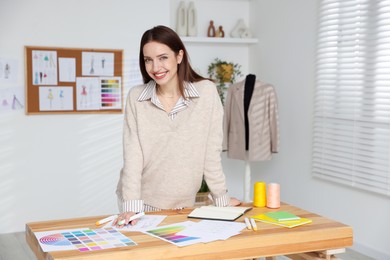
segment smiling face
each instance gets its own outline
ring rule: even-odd
[[[178,82],[178,74],[177,76],[178,65],[182,62],[183,52],[181,49],[178,54],[171,50],[167,45],[160,43],[152,41],[144,45],[143,50],[144,61],[146,70],[148,74],[158,85],[162,87],[167,86],[177,86]]]

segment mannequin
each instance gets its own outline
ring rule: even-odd
[[[246,77],[245,83],[244,94],[244,106],[245,126],[245,149],[249,151],[249,125],[248,112],[251,99],[253,93],[254,87],[256,80],[256,76],[252,74],[248,74]]]
[[[244,90],[244,111],[245,133],[245,150],[248,151],[249,149],[249,125],[248,112],[256,80],[256,76],[252,74],[248,74],[246,77],[245,81]],[[246,153],[245,167],[244,184],[244,201],[250,202],[250,199],[251,176],[250,164],[248,158],[248,153]]]
[[[279,140],[277,99],[273,85],[259,81],[255,75],[248,74],[244,80],[233,84],[229,87],[225,104],[223,150],[227,152],[227,157],[231,159],[241,160],[245,161],[244,189],[244,201],[248,202],[251,201],[250,195],[251,185],[251,176],[250,161],[264,161],[272,159],[272,154],[278,152]]]

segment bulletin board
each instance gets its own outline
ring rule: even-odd
[[[123,86],[122,82],[123,70],[123,50],[100,49],[65,48],[47,47],[25,46],[26,84],[26,114],[30,115],[37,114],[63,114],[86,113],[123,113]]]

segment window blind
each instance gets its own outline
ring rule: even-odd
[[[319,8],[317,51],[316,84],[314,111],[314,128],[312,174],[317,177],[362,189],[390,196],[390,0],[385,1],[375,0],[321,0]]]

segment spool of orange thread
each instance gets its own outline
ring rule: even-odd
[[[269,183],[267,187],[267,207],[270,208],[279,208],[280,206],[280,185],[277,183]]]
[[[253,205],[256,207],[265,207],[266,205],[266,183],[264,182],[256,182],[254,185],[254,192]]]

